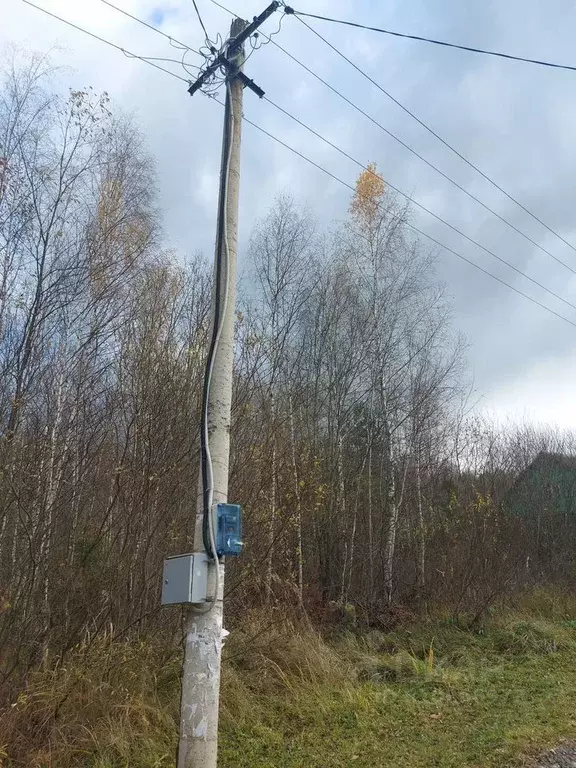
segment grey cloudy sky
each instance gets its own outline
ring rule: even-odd
[[[567,240],[576,245],[575,197],[576,72],[547,69],[313,21],[309,22],[414,113]],[[212,250],[220,147],[221,107],[199,94],[190,99],[184,84],[54,21],[19,0],[2,0],[4,23],[0,32],[0,46],[10,42],[44,51],[57,43],[56,61],[73,68],[64,78],[74,87],[89,85],[108,91],[116,104],[135,114],[157,163],[166,234],[179,251]],[[576,427],[576,330],[448,253],[439,254],[439,272],[454,299],[456,327],[470,339],[470,359],[482,408],[503,419],[507,415]],[[576,304],[576,276],[505,226],[321,85],[270,44],[252,55],[246,70],[274,100],[364,163],[375,161],[386,179],[569,301]],[[303,0],[294,7],[416,34],[576,65],[572,34],[576,26],[576,5],[566,0],[415,0],[408,2],[372,0]],[[551,235],[461,161],[298,22],[288,16],[276,40],[424,156],[563,261],[576,268],[576,252]],[[315,210],[320,221],[328,225],[346,213],[350,192],[247,125],[244,132],[240,238],[246,245],[252,223],[266,211],[276,193],[287,189]],[[38,0],[38,4],[128,49],[145,56],[182,56],[166,40],[105,6],[100,0]],[[247,91],[244,111],[250,118],[352,184],[359,168]],[[514,286],[576,322],[576,313],[427,215],[414,210],[414,224]],[[196,48],[204,40],[190,0],[114,0],[116,4]],[[197,0],[210,35],[227,32],[231,17],[207,0]],[[231,0],[223,3],[247,19],[262,11],[266,0]],[[266,22],[265,32],[277,29],[278,16]]]

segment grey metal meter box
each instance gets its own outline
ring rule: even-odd
[[[207,593],[207,569],[208,558],[206,553],[191,553],[167,558],[164,563],[161,604],[165,605],[178,604],[198,604],[206,601]]]

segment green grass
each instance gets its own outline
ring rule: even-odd
[[[323,681],[321,677],[305,676],[282,691],[254,691],[250,711],[225,713],[221,743],[221,765],[225,768],[338,768],[350,766],[469,768],[521,765],[521,756],[556,742],[562,737],[576,735],[576,629],[550,620],[524,618],[496,623],[478,635],[439,621],[386,636],[373,635],[364,640],[347,637],[338,650],[357,673],[357,679]]]
[[[221,711],[220,768],[399,768],[510,768],[521,765],[523,758],[576,733],[576,600],[551,600],[540,593],[510,610],[493,615],[481,631],[473,632],[441,618],[404,626],[393,633],[343,634],[327,642],[307,628],[285,625],[263,633],[260,619],[252,619],[232,635],[227,646]],[[0,719],[0,765],[36,768],[164,768],[174,765],[178,696],[178,656],[165,660],[165,652],[150,645],[108,646],[104,641],[87,656],[81,651],[56,673],[38,675],[18,705]],[[52,716],[55,704],[69,691],[55,722]]]
[[[242,718],[238,723],[227,717],[222,740],[222,765],[232,768],[243,766],[284,768],[300,766],[336,767],[353,765],[366,766],[441,766],[446,768],[468,766],[509,766],[513,757],[576,732],[573,716],[576,697],[575,654],[560,652],[553,657],[534,659],[515,659],[506,663],[463,667],[459,670],[418,677],[395,684],[365,683],[344,688],[318,685],[311,691],[303,691],[280,700],[278,696],[260,698],[259,717]]]

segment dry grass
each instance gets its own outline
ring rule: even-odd
[[[98,767],[122,765],[168,766],[173,764],[176,704],[173,699],[178,679],[178,662],[176,653],[167,661],[163,659],[159,649],[144,643],[115,643],[104,637],[94,642],[78,647],[65,663],[47,672],[38,672],[31,677],[27,688],[0,717],[0,740],[9,759],[8,765],[44,768],[93,765]],[[142,763],[142,756],[153,755],[153,760]]]
[[[474,633],[445,618],[408,623],[391,633],[371,632],[363,635],[347,632],[327,642],[304,622],[275,620],[252,614],[232,633],[226,645],[222,689],[221,768],[347,768],[351,765],[418,768],[432,764],[447,768],[511,766],[519,754],[552,744],[562,736],[576,735],[571,706],[576,695],[576,598],[540,593],[525,596]],[[178,650],[144,642],[119,643],[105,637],[76,649],[65,664],[31,677],[26,691],[0,715],[0,765],[6,768],[160,768],[174,765],[180,662]]]

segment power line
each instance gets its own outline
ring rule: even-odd
[[[516,293],[522,296],[536,305],[576,328],[576,322],[574,322],[497,276],[482,267],[409,222],[404,220],[405,225],[413,231],[429,240],[444,250],[451,253],[457,257]],[[317,163],[249,119],[243,116],[243,120],[270,138],[354,193],[356,188]],[[74,28],[87,34],[92,37],[125,53],[125,49],[78,26],[34,4],[28,0],[22,0],[27,4]],[[189,82],[172,72],[156,65],[142,57],[131,54],[136,58],[184,82]],[[222,102],[212,96],[207,96],[218,102],[222,106]]]
[[[188,84],[188,80],[160,66],[147,58],[133,53],[124,48],[85,29],[33,3],[29,0],[21,0],[26,4],[40,11],[85,34],[122,52],[126,56],[138,59],[149,65]]]
[[[350,21],[337,19],[299,11],[285,5],[285,13],[294,15],[298,17],[303,16],[316,19],[376,32],[386,34],[391,36],[425,42],[445,47],[451,48],[527,63],[553,68],[572,71],[576,71],[576,66],[562,64],[536,59],[528,58],[500,52],[457,44],[417,35],[402,33],[382,28],[374,27]]]
[[[576,253],[576,247],[531,211],[453,146],[429,126],[407,107],[382,86],[312,27],[297,15],[295,18],[342,58],[379,90],[439,141],[470,167],[491,184],[532,218]]]
[[[576,306],[522,271],[502,257],[497,254],[425,206],[417,200],[393,185],[386,180],[386,184],[393,190],[434,218],[491,256],[495,258],[531,282],[568,306],[576,311]],[[368,167],[298,118],[264,95],[264,100],[305,129],[358,166],[362,169],[378,178],[381,178]]]
[[[477,203],[511,229],[571,272],[576,275],[576,270],[551,252],[504,217],[459,183],[428,160],[416,150],[388,129],[377,120],[311,69],[272,39],[273,44],[323,84],[389,136],[462,192]]]
[[[576,327],[576,322],[574,322],[507,282],[438,240],[409,222],[404,220],[404,224],[418,234],[426,238],[444,250],[448,251],[452,254],[498,282],[569,324]],[[256,129],[330,177],[354,193],[356,188],[328,170],[252,121],[244,115],[243,120]],[[221,101],[214,99],[221,105]]]
[[[101,0],[99,1],[112,8],[118,12],[133,20],[168,39],[171,44],[174,43],[189,51],[201,56],[200,52],[194,49],[162,31],[155,26],[135,16],[123,9],[115,5],[108,0]]]
[[[188,67],[192,67],[196,69],[201,69],[197,65],[193,65],[184,63],[181,59],[177,59],[166,57],[136,57],[141,58],[148,62],[153,61],[160,61],[174,63],[179,65],[185,68]],[[124,51],[128,58],[133,58],[133,55],[126,51]]]
[[[196,0],[192,0],[198,19],[204,33],[205,37],[205,42],[208,43],[210,39],[203,21],[197,4]]]
[[[299,59],[270,37],[267,41],[272,43],[287,56],[357,111],[440,175],[526,240],[574,274],[576,274],[576,270],[517,227],[467,189],[453,179],[388,129],[372,116],[324,79]],[[469,165],[539,223],[574,250],[573,246],[568,243],[557,233],[545,224],[486,175],[438,136],[440,140]],[[217,6],[234,16],[233,12],[215,0],[210,0]],[[419,121],[415,116],[410,113],[409,114]],[[316,33],[312,28],[307,27]],[[324,41],[329,45],[328,41]],[[389,96],[388,92],[384,91]]]

